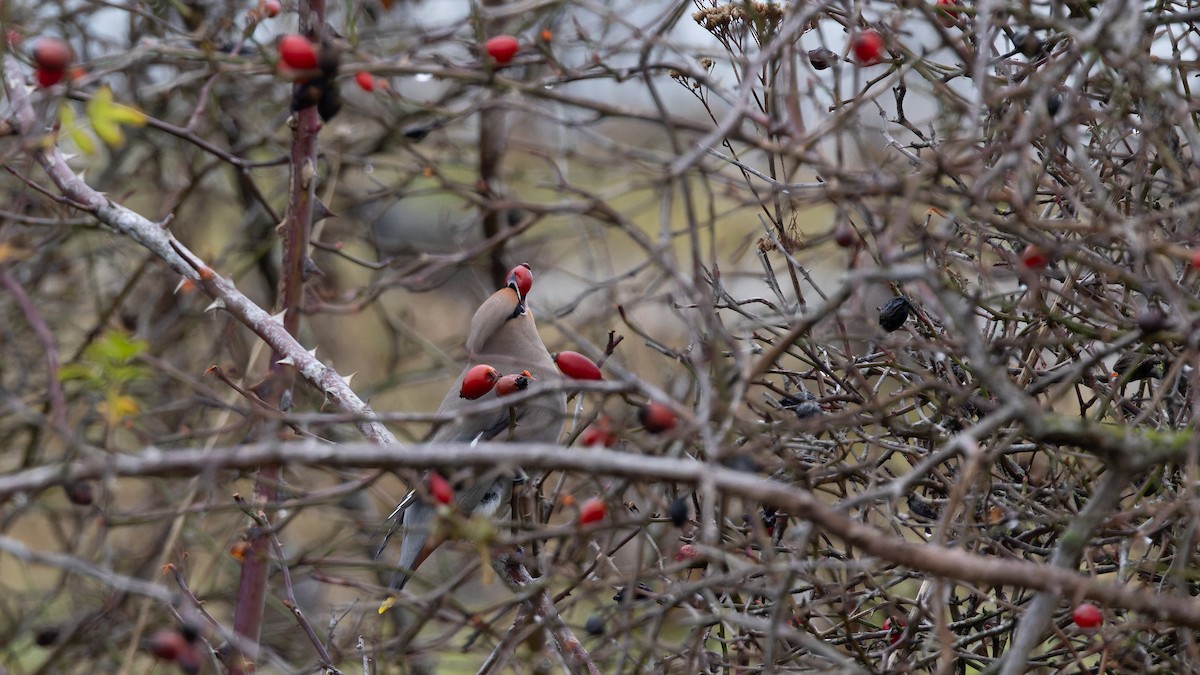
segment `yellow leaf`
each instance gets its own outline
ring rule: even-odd
[[[25,248],[15,245],[10,241],[0,242],[0,264],[11,261],[16,261],[23,260],[31,255],[31,251]]]
[[[110,391],[106,398],[106,401],[100,407],[107,421],[110,425],[114,425],[123,419],[135,414],[140,410],[136,400],[129,396]]]
[[[121,124],[140,127],[147,123],[147,116],[139,110],[130,106],[119,104],[114,104],[111,109],[111,115],[113,120]]]
[[[97,136],[107,144],[113,147],[119,147],[123,145],[124,141],[124,135],[119,125],[106,118],[98,117],[92,117],[92,127]]]
[[[72,141],[80,151],[87,155],[93,155],[95,151],[95,145],[91,137],[77,120],[74,111],[71,106],[64,102],[60,109],[60,128],[64,130]]]
[[[381,604],[378,609],[378,613],[382,614],[389,610],[396,602],[396,597],[389,595]]]
[[[124,141],[124,135],[121,129],[121,124],[139,126],[146,124],[146,116],[137,109],[114,102],[111,89],[105,86],[97,90],[87,104],[87,112],[91,122],[93,130],[104,142],[113,147],[120,147]]]

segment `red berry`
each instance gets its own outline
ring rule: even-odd
[[[674,412],[664,404],[652,401],[641,407],[638,412],[638,419],[646,430],[651,433],[656,434],[671,430],[676,426],[677,421]]]
[[[860,65],[867,66],[878,64],[882,59],[884,47],[884,41],[878,32],[868,29],[855,36],[852,42],[852,49],[855,56]]]
[[[185,673],[199,673],[200,661],[200,656],[193,639],[189,641],[180,631],[172,629],[160,629],[145,643],[147,649],[159,659],[175,663]]]
[[[317,68],[318,64],[317,53],[315,46],[311,41],[299,35],[290,34],[284,36],[279,40],[278,47],[280,57],[284,64],[291,68],[299,70],[308,70]]]
[[[263,12],[268,18],[272,18],[278,16],[281,11],[281,4],[276,0],[263,0],[261,5]]]
[[[1074,609],[1072,617],[1075,624],[1080,628],[1089,629],[1098,627],[1103,621],[1101,610],[1093,604],[1087,603],[1082,603]]]
[[[959,18],[962,6],[961,0],[936,0],[936,8],[935,12],[939,23],[948,28],[956,26]]]
[[[61,74],[72,61],[72,52],[70,47],[62,40],[55,38],[42,38],[34,45],[33,56],[35,64],[39,70],[52,71],[57,71]]]
[[[607,510],[605,502],[599,498],[593,498],[582,504],[580,508],[579,519],[579,524],[588,524],[601,521],[605,518]]]
[[[519,294],[523,299],[527,296],[531,289],[533,281],[532,272],[528,263],[522,263],[511,270],[507,279],[506,283],[515,283]]]
[[[552,357],[561,372],[571,378],[583,380],[599,380],[603,379],[600,369],[590,358],[573,351],[562,351]]]
[[[147,644],[148,650],[157,657],[164,660],[173,661],[186,647],[186,642],[180,633],[172,629],[161,629],[150,638]]]
[[[692,544],[685,544],[680,546],[674,557],[675,562],[682,562],[691,560],[699,556],[699,552]]]
[[[453,489],[449,483],[444,477],[437,473],[430,473],[426,480],[426,486],[431,496],[440,504],[450,504],[454,498],[454,494]]]
[[[882,623],[882,629],[888,632],[889,644],[896,644],[902,635],[906,624],[902,619],[889,617]]]
[[[1040,270],[1046,267],[1049,262],[1049,256],[1034,244],[1029,244],[1023,251],[1021,257],[1021,263],[1025,268],[1033,270]]]
[[[361,89],[367,92],[372,92],[375,88],[375,79],[373,75],[364,71],[360,71],[355,74],[355,81]]]
[[[611,447],[617,442],[618,437],[610,431],[610,419],[606,416],[600,418],[586,429],[580,437],[580,442],[587,447],[596,446]]]
[[[1191,256],[1190,264],[1194,268],[1200,269],[1200,249],[1197,249]]]
[[[64,70],[48,70],[39,68],[35,70],[35,76],[40,86],[44,88],[52,86],[62,80],[65,74]]]
[[[511,374],[501,377],[497,382],[495,386],[496,395],[500,397],[515,393],[526,389],[534,378],[527,370],[520,374]]]
[[[499,372],[490,365],[480,364],[469,369],[463,379],[460,390],[460,397],[472,400],[478,399],[489,392],[496,384],[500,376]]]
[[[486,53],[499,64],[508,64],[518,52],[520,47],[519,43],[516,38],[506,35],[500,35],[489,39],[485,44]]]
[[[854,229],[847,223],[842,222],[836,227],[833,234],[834,239],[838,246],[845,248],[849,248],[858,242],[858,236]]]
[[[72,481],[64,485],[64,490],[69,501],[73,504],[83,506],[91,505],[94,501],[94,490],[91,482],[87,481]]]

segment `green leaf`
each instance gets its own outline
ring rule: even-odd
[[[63,382],[78,380],[85,380],[94,381],[99,379],[99,374],[96,368],[90,364],[84,363],[70,363],[59,368],[58,373],[59,380]]]
[[[147,350],[148,344],[143,340],[133,339],[122,331],[107,331],[103,337],[96,341],[85,350],[84,356],[88,359],[107,364],[115,365],[127,363]]]

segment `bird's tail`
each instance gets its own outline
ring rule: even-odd
[[[391,589],[400,592],[411,577],[412,572],[429,553],[426,548],[435,511],[428,505],[418,501],[408,506],[403,513],[402,522],[404,530],[401,542],[396,572],[391,583]]]

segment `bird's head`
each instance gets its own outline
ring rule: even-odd
[[[466,345],[468,352],[473,355],[483,354],[489,352],[489,343],[499,336],[512,333],[518,330],[536,337],[536,328],[533,328],[533,318],[526,305],[526,295],[532,287],[532,273],[528,264],[521,264],[510,271],[505,286],[494,293],[477,310],[471,322],[470,332]]]

